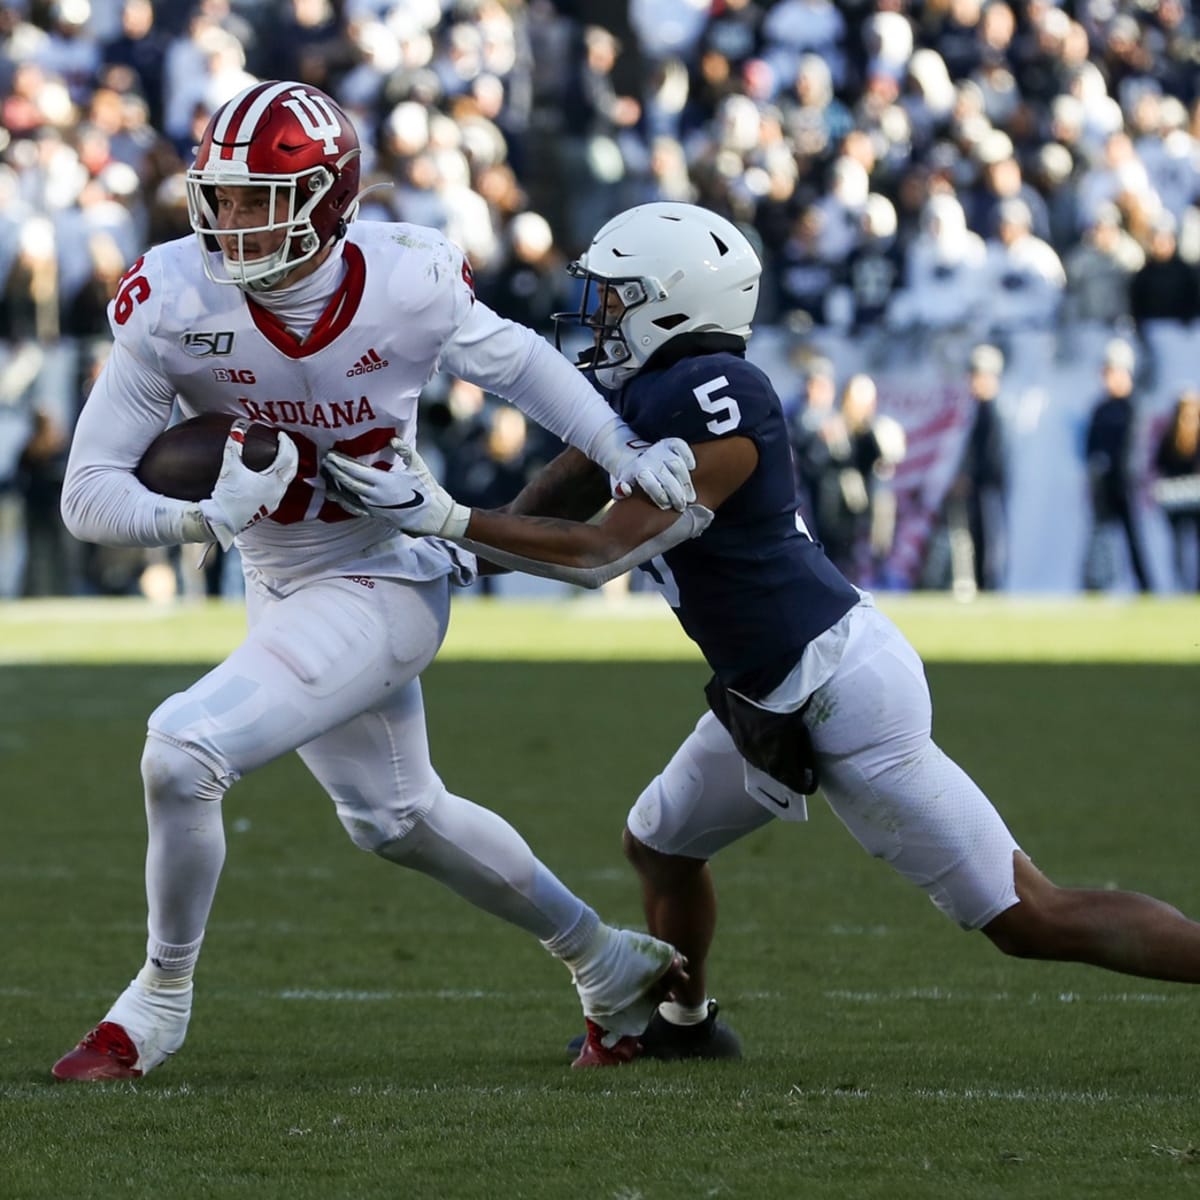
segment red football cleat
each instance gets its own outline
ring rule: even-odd
[[[52,1068],[52,1075],[59,1080],[90,1081],[117,1080],[139,1078],[143,1073],[136,1065],[140,1056],[131,1038],[123,1027],[111,1021],[102,1021],[81,1040],[77,1046],[57,1061]]]
[[[641,1053],[642,1047],[638,1038],[631,1036],[622,1036],[611,1046],[605,1045],[603,1040],[607,1035],[606,1031],[589,1018],[586,1022],[587,1031],[579,1053],[571,1065],[576,1068],[618,1066],[631,1062]]]

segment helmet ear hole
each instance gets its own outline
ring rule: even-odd
[[[655,318],[653,322],[655,326],[668,332],[676,328],[688,320],[688,316],[683,313],[676,313],[663,317]]]

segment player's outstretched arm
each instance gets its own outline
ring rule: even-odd
[[[499,511],[526,516],[553,516],[572,521],[590,521],[612,501],[608,474],[576,448],[568,448],[539,471],[512,501]]]
[[[594,588],[681,543],[704,532],[717,508],[747,479],[757,464],[757,448],[748,438],[734,437],[692,446],[696,464],[692,477],[697,491],[697,502],[689,505],[682,514],[661,510],[639,493],[613,504],[595,525],[548,517],[526,517],[502,510],[472,510],[463,543],[478,554],[505,566]]]
[[[693,465],[687,443],[678,438],[666,438],[652,446],[640,440],[579,371],[541,337],[517,323],[502,318],[477,301],[442,354],[442,369],[504,398],[563,441],[579,449],[630,491],[639,486],[657,506],[681,511],[696,498],[689,473]]]
[[[411,534],[451,537],[499,565],[594,588],[705,530],[714,512],[704,501],[718,507],[749,476],[757,462],[757,451],[750,439],[735,437],[696,446],[696,479],[701,501],[688,506],[682,513],[660,509],[639,493],[613,505],[595,525],[556,517],[521,515],[511,511],[470,509],[457,503],[432,477],[417,453],[402,443],[393,443],[401,462],[389,472],[338,455],[328,455],[324,466],[341,487],[352,494],[373,515],[383,517]],[[564,474],[571,472],[570,462],[561,465]]]

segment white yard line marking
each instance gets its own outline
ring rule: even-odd
[[[467,989],[380,990],[325,989],[286,989],[282,991],[259,993],[272,998],[294,1001],[350,1003],[389,1003],[398,1001],[435,999],[442,1000],[464,1000],[468,1001],[539,997],[552,995],[549,991],[507,992]]]
[[[1167,1093],[1142,1093],[1095,1090],[1074,1091],[1058,1089],[1024,1088],[914,1088],[804,1087],[794,1084],[789,1090],[789,1095],[801,1099],[846,1099],[850,1100],[902,1098],[936,1102],[990,1103],[995,1101],[1095,1107],[1111,1104],[1125,1106],[1132,1102],[1171,1104],[1191,1101],[1189,1096]]]
[[[822,994],[828,1000],[867,1004],[891,1004],[908,1001],[931,1001],[961,1003],[1067,1004],[1072,1003],[1097,1004],[1155,1004],[1178,1003],[1186,999],[1185,994],[1127,992],[1090,994],[1081,992],[1033,993],[1026,995],[1004,992],[978,992],[952,991],[936,987],[924,988],[896,989],[887,991],[827,990]]]
[[[947,1103],[984,1105],[1002,1103],[1098,1108],[1111,1105],[1125,1107],[1132,1103],[1165,1107],[1191,1103],[1194,1098],[1190,1094],[1025,1088],[916,1088],[804,1087],[794,1084],[786,1094],[794,1100],[890,1101],[923,1102],[940,1106]],[[531,1087],[518,1085],[491,1086],[448,1082],[440,1085],[352,1084],[326,1089],[341,1094],[374,1098],[397,1097],[412,1098],[435,1093],[529,1095],[557,1094],[558,1086]],[[47,1082],[0,1084],[0,1101],[60,1101],[78,1094],[78,1089]],[[155,1085],[145,1091],[146,1099],[156,1104],[170,1100],[194,1100],[196,1096],[223,1093],[223,1088],[196,1087],[187,1083],[163,1088]],[[690,1094],[690,1084],[656,1080],[639,1082],[639,1092],[674,1096]],[[1152,1144],[1152,1151],[1176,1157],[1194,1154]],[[119,1085],[106,1085],[137,1093],[140,1089],[138,1080]],[[600,1094],[618,1096],[618,1091],[606,1091]]]

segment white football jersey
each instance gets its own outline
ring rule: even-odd
[[[163,544],[178,527],[183,502],[165,502],[129,475],[152,438],[165,426],[176,396],[185,415],[213,412],[232,413],[283,429],[301,451],[298,473],[276,513],[241,533],[237,543],[248,566],[280,579],[323,572],[388,574],[417,580],[447,573],[450,563],[435,543],[409,538],[378,519],[353,517],[329,498],[319,464],[331,448],[373,464],[390,462],[393,436],[415,443],[419,393],[440,367],[531,410],[539,395],[554,394],[563,412],[586,410],[592,423],[618,420],[578,372],[531,330],[502,319],[474,299],[470,268],[461,251],[435,230],[409,224],[356,222],[339,248],[344,266],[340,283],[308,336],[300,341],[269,311],[235,287],[213,283],[204,273],[199,242],[191,236],[151,249],[128,270],[108,311],[117,345],[76,427],[63,504],[82,536],[124,544]],[[560,437],[574,432],[558,421]]]

